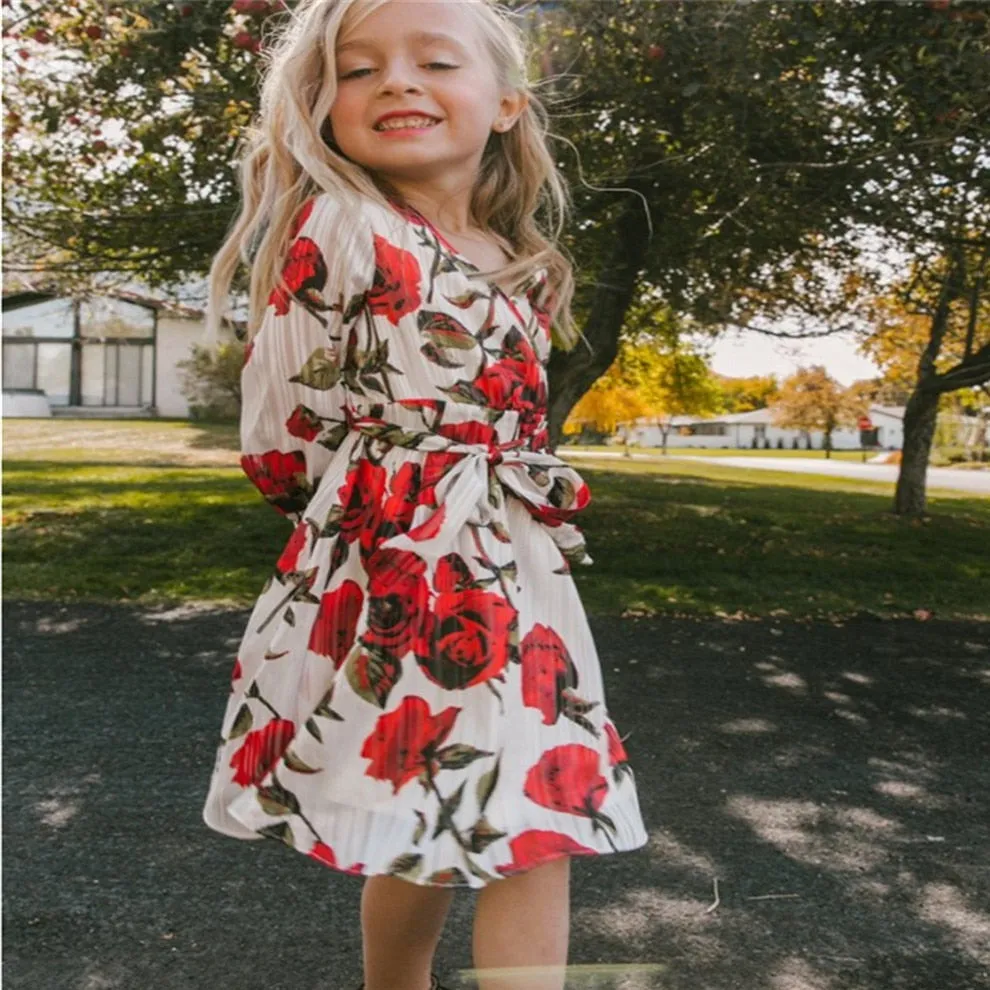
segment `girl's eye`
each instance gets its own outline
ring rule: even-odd
[[[374,72],[374,69],[353,69],[340,77],[342,79],[360,79],[362,72]],[[427,62],[428,68],[447,69],[455,69],[459,67],[455,65],[450,65],[446,62]]]

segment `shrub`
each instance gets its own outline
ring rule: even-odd
[[[225,341],[218,343],[215,355],[206,348],[194,343],[192,347],[192,356],[175,364],[180,373],[180,390],[189,404],[189,415],[191,420],[226,420],[239,418],[241,404],[241,371],[243,367],[245,348],[241,341]]]

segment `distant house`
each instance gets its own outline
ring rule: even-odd
[[[19,291],[3,295],[2,306],[3,417],[93,416],[102,417],[189,417],[189,406],[179,389],[180,375],[176,363],[192,356],[192,344],[201,342],[205,327],[203,311],[125,291],[115,291],[83,301],[47,292]],[[233,339],[232,328],[223,328],[221,339]]]
[[[673,417],[667,440],[668,447],[741,449],[750,448],[824,449],[823,431],[805,431],[774,426],[769,408],[707,418],[684,416]],[[901,449],[903,442],[903,422],[904,408],[874,405],[869,408],[872,428],[862,434],[858,428],[837,428],[832,435],[832,449],[860,449],[864,444],[890,450]],[[663,445],[663,433],[654,418],[641,418],[620,426],[620,434],[632,443],[646,447],[659,447]]]

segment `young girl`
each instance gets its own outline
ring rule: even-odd
[[[576,335],[567,311],[572,284],[569,266],[536,216],[560,216],[566,195],[546,143],[545,113],[525,82],[523,40],[508,16],[483,0],[302,0],[273,50],[261,97],[260,123],[243,164],[243,211],[211,270],[210,331],[213,340],[238,260],[251,263],[249,334],[242,377],[241,465],[253,484],[295,526],[253,610],[240,645],[203,816],[209,828],[239,839],[273,838],[337,871],[365,877],[361,904],[365,990],[437,990],[432,962],[455,887],[478,889],[473,946],[482,990],[562,988],[568,952],[570,858],[635,850],[647,842],[632,769],[606,704],[601,668],[570,565],[591,563],[573,518],[589,501],[588,485],[548,447],[546,366],[552,342],[573,347]],[[497,975],[502,968],[525,968],[527,981]]]

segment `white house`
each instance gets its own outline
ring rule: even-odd
[[[4,294],[2,302],[3,417],[93,416],[106,417],[189,417],[188,403],[179,391],[180,375],[176,362],[192,357],[192,344],[201,342],[205,327],[203,311],[179,304],[164,302],[134,292],[116,291],[82,301],[52,293],[29,290]],[[221,340],[233,339],[233,329],[224,327]]]
[[[805,431],[774,426],[769,408],[709,418],[685,416],[673,417],[667,439],[667,447],[741,449],[745,448],[824,449],[824,435],[822,431]],[[832,449],[860,449],[863,445],[891,450],[900,449],[903,443],[903,408],[872,405],[869,412],[872,428],[861,432],[858,428],[838,428],[832,434]],[[653,418],[642,418],[620,426],[620,435],[631,443],[646,447],[659,447],[663,445],[663,431]]]

